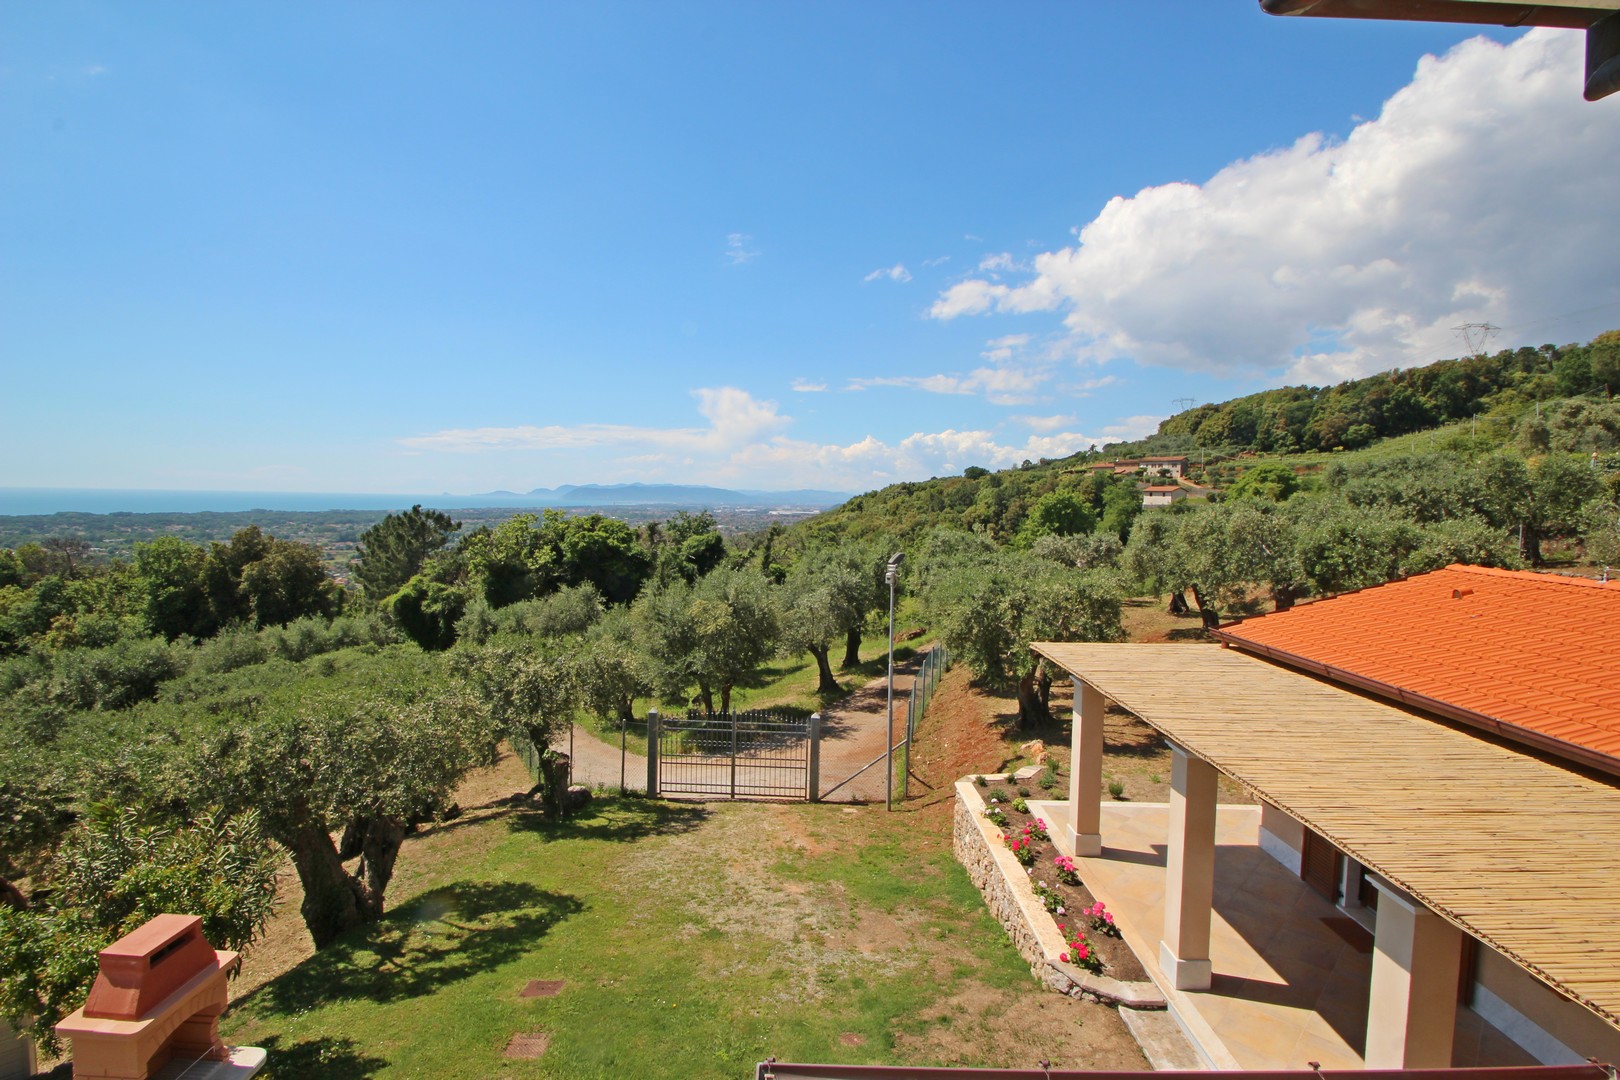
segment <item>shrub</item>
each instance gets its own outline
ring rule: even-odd
[[[264,636],[248,627],[238,625],[222,632],[214,638],[198,646],[193,659],[193,670],[205,674],[221,674],[263,662],[270,656],[270,648]]]
[[[118,709],[154,697],[160,684],[181,674],[187,669],[187,658],[182,647],[155,638],[140,640],[123,640],[104,648],[66,650],[55,657],[46,694],[51,701],[78,710],[103,710]]]

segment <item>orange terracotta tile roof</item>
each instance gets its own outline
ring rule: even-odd
[[[1620,583],[1452,564],[1437,571],[1251,619],[1223,628],[1216,635],[1231,645],[1499,733],[1614,772],[1620,772]]]

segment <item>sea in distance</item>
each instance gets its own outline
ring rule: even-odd
[[[235,512],[257,510],[319,512],[333,510],[404,510],[417,503],[429,508],[452,509],[507,506],[535,506],[534,497],[495,495],[321,493],[26,488],[0,488],[0,515],[47,515],[66,512],[105,514],[118,513],[168,513]]]

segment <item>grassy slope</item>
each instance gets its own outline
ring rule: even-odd
[[[412,898],[376,928],[315,956],[235,1004],[223,1027],[230,1041],[268,1047],[272,1077],[650,1077],[737,1077],[762,1059],[1003,1064],[1007,1053],[1112,1068],[1140,1068],[1140,1057],[1109,1025],[1107,1010],[1051,996],[1034,982],[942,841],[949,820],[939,813],[923,828],[917,816],[819,806],[743,804],[706,806],[610,798],[564,826],[545,825],[528,813],[509,811],[412,844]],[[538,1061],[505,1061],[501,1052],[512,1033],[547,1031],[551,1047]],[[517,992],[531,978],[569,980],[556,998],[521,1000]],[[1014,1017],[1033,1009],[1063,1023],[1045,1035],[1021,1030]],[[978,999],[1003,1006],[988,1012],[965,1005]],[[1094,1038],[1081,1037],[1081,1025],[1094,1017]]]
[[[223,1028],[229,1041],[268,1047],[272,1078],[321,1077],[737,1077],[771,1054],[787,1060],[976,1065],[1024,1064],[1044,1056],[1069,1067],[1140,1069],[1141,1056],[1111,1009],[1054,996],[1034,982],[950,852],[950,800],[922,799],[905,813],[825,805],[695,804],[609,798],[563,826],[494,802],[407,842],[384,923],[312,956],[298,920],[295,881],[268,946],[253,956]],[[799,662],[753,688],[760,702],[813,690],[814,670]],[[462,800],[468,806],[527,785],[521,765],[509,757]],[[551,1047],[535,1061],[508,1061],[501,1052],[513,1033],[547,1032]],[[521,999],[517,993],[529,979],[566,979],[569,985],[554,999]],[[880,640],[868,640],[857,684],[883,666]],[[981,731],[983,703],[974,700],[965,730]]]

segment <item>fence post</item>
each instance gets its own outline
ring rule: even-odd
[[[808,728],[807,767],[807,801],[814,803],[820,801],[819,787],[820,747],[822,720],[821,714],[817,712],[810,717]]]
[[[731,799],[736,799],[737,775],[738,728],[738,712],[733,710],[731,714],[730,778],[730,795]]]
[[[661,724],[658,709],[650,709],[647,718],[647,793],[650,798],[658,794],[658,776]]]

